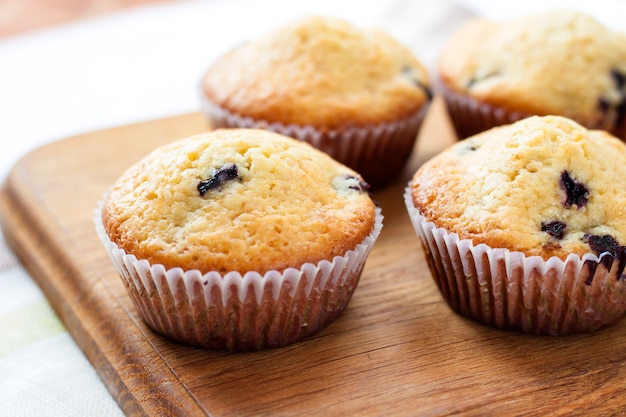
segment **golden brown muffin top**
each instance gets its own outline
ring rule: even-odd
[[[156,149],[121,175],[106,198],[102,215],[104,227],[111,240],[127,252],[153,263],[160,263],[169,268],[198,269],[203,272],[215,270],[223,273],[233,270],[240,272],[278,270],[340,256],[363,241],[372,231],[375,218],[375,207],[360,176],[309,145],[268,131],[241,129],[223,129],[175,141]]]
[[[286,124],[312,125],[320,129],[340,129],[347,126],[383,123],[414,114],[429,100],[428,77],[426,70],[409,49],[382,31],[355,27],[342,19],[317,16],[312,16],[292,21],[223,55],[210,66],[203,80],[204,94],[217,105],[242,116]]]
[[[595,126],[606,112],[618,112],[618,106],[626,106],[626,35],[612,31],[590,16],[576,11],[566,10],[553,10],[499,22],[477,19],[460,28],[443,48],[439,63],[439,74],[443,84],[454,91],[466,94],[480,101],[529,114],[559,114]]]
[[[534,116],[509,125],[494,128],[453,145],[421,166],[411,180],[411,192],[415,204],[427,220],[476,244],[485,243],[492,247],[501,247],[547,258],[554,255],[564,259],[570,253],[581,255],[588,252],[616,251],[619,246],[626,244],[626,144],[603,131],[589,130],[570,120],[559,116]]]

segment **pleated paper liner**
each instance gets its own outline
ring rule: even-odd
[[[122,279],[139,315],[151,329],[171,339],[188,345],[217,350],[244,351],[282,347],[304,339],[317,333],[336,319],[347,306],[357,286],[367,258],[382,228],[382,216],[380,208],[376,208],[376,222],[371,234],[361,243],[341,256],[314,264],[309,263],[282,271],[270,271],[264,274],[253,272],[230,272],[224,275],[214,272],[203,274],[196,270],[166,269],[160,264],[151,265],[147,260],[141,260],[121,249],[109,239],[102,226],[100,208],[95,211],[94,220],[98,234]]]
[[[445,101],[447,110],[458,138],[463,139],[494,127],[513,123],[524,118],[532,116],[533,114],[511,110],[501,107],[478,101],[472,98],[454,91],[442,84],[440,88]],[[603,130],[622,140],[626,140],[626,98],[624,102],[616,103],[613,108],[608,108],[603,113],[603,117],[597,120],[586,120],[568,115],[560,115],[570,118],[589,129]]]
[[[626,260],[626,255],[613,256],[607,253],[599,257],[591,252],[583,256],[571,255],[565,260],[554,257],[546,261],[538,256],[530,256],[500,248],[492,248],[484,244],[474,245],[467,239],[462,239],[426,220],[414,206],[408,186],[405,192],[405,203],[416,233],[421,241],[432,276],[447,304],[457,313],[473,320],[498,329],[553,336],[590,332],[614,324],[626,315],[626,284],[622,276]]]

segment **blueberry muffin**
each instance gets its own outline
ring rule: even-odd
[[[105,198],[95,220],[102,239],[120,273],[141,316],[152,329],[177,341],[211,349],[250,350],[284,346],[314,334],[329,324],[345,309],[358,282],[367,256],[382,227],[380,211],[370,197],[367,185],[357,173],[303,142],[268,131],[249,129],[219,129],[208,133],[178,140],[156,149],[121,175]]]
[[[587,129],[572,120],[559,116],[533,116],[509,125],[500,126],[458,142],[422,165],[414,175],[406,190],[405,199],[414,226],[423,243],[431,271],[445,299],[455,311],[480,322],[499,328],[554,335],[596,330],[621,319],[626,311],[626,286],[622,275],[626,259],[624,247],[626,240],[626,143],[603,131]]]
[[[403,168],[416,142],[418,131],[432,97],[427,70],[409,49],[382,31],[355,27],[345,20],[330,17],[310,16],[291,21],[223,55],[213,62],[203,76],[202,91],[203,108],[213,127],[253,127],[273,130],[308,142],[361,174],[372,187],[378,188],[392,181]]]
[[[499,22],[477,19],[460,28],[443,48],[438,65],[439,81],[453,122],[459,137],[463,138],[495,126],[509,123],[531,115],[560,115],[574,120],[588,128],[605,130],[622,139],[626,139],[626,34],[613,31],[585,13],[569,10],[553,10]]]

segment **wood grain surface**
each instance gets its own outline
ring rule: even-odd
[[[8,241],[41,288],[122,409],[128,416],[353,416],[487,416],[524,415],[533,416],[624,415],[626,407],[626,328],[623,322],[597,333],[568,337],[541,337],[498,331],[472,322],[453,313],[444,303],[430,275],[420,245],[404,208],[402,191],[411,173],[420,163],[454,140],[440,103],[436,102],[428,117],[413,156],[403,178],[375,195],[385,214],[384,228],[371,254],[358,287],[347,310],[325,330],[306,341],[280,349],[246,353],[216,352],[187,347],[167,340],[151,332],[139,318],[93,228],[92,214],[101,196],[123,170],[157,146],[177,138],[200,132],[208,128],[200,114],[189,114],[81,135],[47,145],[25,156],[14,166],[0,194],[0,220]]]

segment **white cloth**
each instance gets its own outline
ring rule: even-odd
[[[495,1],[335,0],[298,1],[280,0],[188,0],[135,8],[118,13],[0,40],[0,180],[21,156],[42,144],[79,133],[199,110],[198,91],[200,77],[210,62],[223,52],[291,18],[312,13],[343,17],[356,24],[381,27],[409,46],[432,70],[440,45],[457,26],[475,14],[497,17],[562,5],[592,8],[594,14],[603,13],[608,23],[619,25],[618,18],[626,15],[620,0],[597,0],[593,2],[550,1],[500,2]],[[112,416],[123,414],[30,277],[6,246],[0,233],[0,416]]]
[[[41,292],[7,247],[0,234],[0,416],[75,416],[114,417],[124,415],[91,366],[53,311]]]

